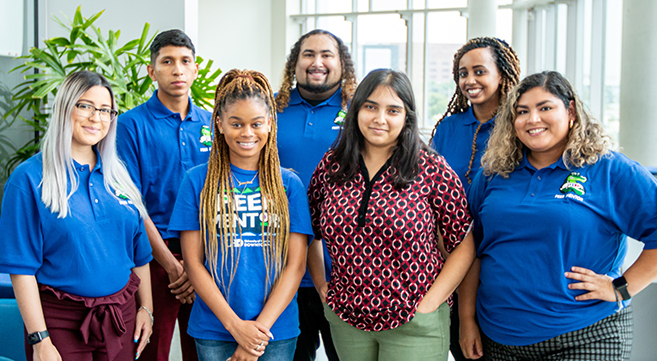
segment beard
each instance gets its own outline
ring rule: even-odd
[[[341,83],[341,79],[333,83],[328,83],[328,80],[321,84],[311,84],[307,81],[304,83],[297,81],[297,85],[298,87],[307,91],[311,93],[319,94],[324,93],[336,87]]]

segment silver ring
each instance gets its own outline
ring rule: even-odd
[[[262,341],[256,348],[256,349],[254,350],[259,351],[259,349],[263,346],[265,341]]]
[[[151,338],[147,339],[147,344],[151,342],[150,339]]]

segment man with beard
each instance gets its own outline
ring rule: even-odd
[[[324,30],[313,30],[300,38],[293,47],[286,63],[283,83],[276,97],[276,103],[278,111],[278,147],[281,166],[296,171],[307,189],[314,169],[339,134],[346,111],[356,87],[356,78],[353,63],[347,48],[340,38]],[[330,334],[329,325],[324,316],[322,303],[312,281],[309,272],[306,272],[299,289],[297,298],[301,333],[298,338],[294,361],[314,360],[319,343],[320,332],[328,359],[334,361],[338,359]],[[327,279],[330,274],[330,259],[324,248],[324,270],[320,265],[315,277],[323,271]],[[315,241],[310,248],[317,250],[322,248],[321,242]],[[309,263],[309,271],[313,267]]]

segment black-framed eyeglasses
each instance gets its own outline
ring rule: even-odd
[[[97,112],[99,113],[99,117],[101,121],[106,122],[111,122],[116,119],[118,112],[115,110],[107,108],[97,108],[89,104],[83,103],[76,103],[75,105],[77,109],[77,114],[83,117],[90,118]]]

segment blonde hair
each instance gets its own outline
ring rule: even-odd
[[[485,175],[498,174],[506,178],[520,163],[523,158],[524,145],[517,136],[514,125],[517,114],[516,109],[519,100],[522,95],[533,88],[539,87],[560,99],[568,110],[570,106],[570,101],[574,102],[576,118],[567,136],[567,142],[562,157],[564,163],[568,168],[572,167],[579,168],[586,164],[591,165],[596,163],[601,157],[609,152],[611,145],[611,140],[604,132],[602,125],[588,113],[580,99],[576,94],[572,86],[564,76],[555,71],[547,71],[531,75],[526,78],[512,90],[498,117],[486,151],[482,158],[482,162]]]
[[[217,86],[212,117],[214,121],[214,136],[205,183],[200,196],[200,222],[202,238],[213,278],[217,282],[221,281],[224,293],[227,298],[239,263],[239,249],[236,253],[233,241],[234,235],[241,235],[241,225],[238,231],[233,220],[237,216],[232,194],[234,187],[230,166],[229,151],[224,135],[219,132],[218,119],[227,107],[240,100],[254,99],[263,102],[269,113],[272,124],[267,141],[260,153],[259,164],[259,181],[263,204],[263,220],[261,224],[262,246],[267,276],[272,275],[276,281],[287,262],[289,226],[289,212],[286,192],[283,186],[276,141],[277,137],[276,112],[273,92],[267,79],[263,74],[255,71],[233,69],[226,73]],[[265,281],[265,296],[269,291],[269,282]],[[224,268],[229,274],[229,281],[224,280]],[[217,264],[221,270],[217,273]],[[229,265],[229,256],[232,261]]]

